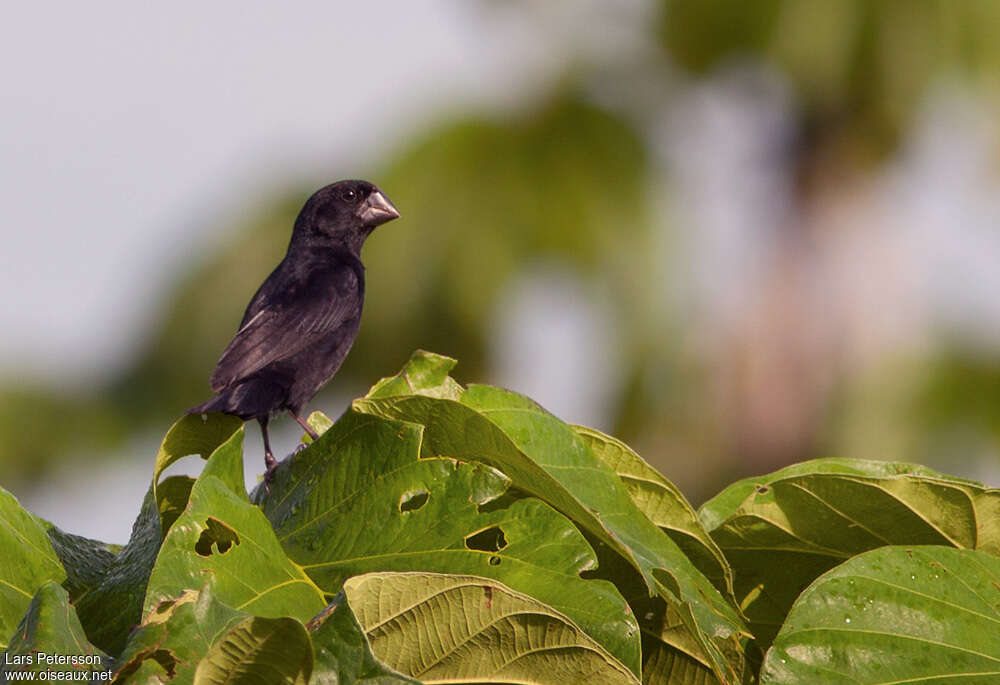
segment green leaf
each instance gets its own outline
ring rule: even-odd
[[[314,668],[310,685],[363,685],[367,683],[374,685],[419,685],[419,682],[394,671],[374,657],[367,639],[341,593],[337,598],[306,626],[312,640],[314,660]]]
[[[312,661],[310,654],[302,652],[303,641],[308,653],[310,646],[303,625],[291,618],[270,619],[252,616],[218,602],[210,580],[200,592],[188,590],[173,599],[159,603],[148,615],[144,623],[133,633],[119,662],[115,683],[176,682],[180,683],[201,682],[258,682],[262,683],[299,682],[298,673],[307,678]]]
[[[85,594],[98,585],[111,566],[115,557],[121,550],[119,546],[67,533],[49,522],[39,519],[46,529],[54,550],[68,575],[62,586],[69,592],[70,600],[76,604]]]
[[[242,473],[242,461],[233,457],[231,446],[228,442],[214,452],[192,489],[186,509],[178,518],[163,541],[158,558],[150,576],[144,607],[146,613],[160,602],[202,586],[207,576],[214,579],[214,594],[219,601],[248,613],[268,617],[293,616],[305,621],[325,605],[323,594],[296,564],[286,557],[265,515],[249,502],[241,482],[234,492],[235,471]]]
[[[658,595],[651,597],[641,575],[628,561],[603,542],[588,535],[588,539],[597,554],[600,567],[589,576],[612,581],[622,593],[637,619],[641,632],[642,662],[642,679],[644,683],[680,685],[698,685],[720,682],[704,660],[691,656],[701,652],[698,643],[687,628],[683,619],[675,608]],[[742,661],[741,655],[733,653],[730,659],[734,664]],[[742,645],[733,649],[742,649]]]
[[[456,363],[454,359],[422,350],[417,350],[405,365],[402,371],[394,376],[381,379],[371,389],[365,397],[388,397],[409,394],[413,394],[439,398],[458,399],[465,390],[448,375]]]
[[[643,685],[718,685],[719,681],[705,665],[679,650],[674,649],[659,639],[647,639],[644,634],[643,645]]]
[[[345,583],[345,594],[376,655],[391,667],[428,682],[547,682],[620,684],[639,683],[635,675],[564,615],[529,596],[487,578],[420,573],[374,573],[352,578]]]
[[[624,443],[595,429],[582,426],[571,426],[595,456],[612,469],[622,480],[633,501],[643,514],[670,536],[701,572],[710,579],[719,591],[728,597],[733,598],[732,574],[725,557],[699,519],[694,509],[676,486],[664,477]]]
[[[11,636],[28,607],[36,591],[47,581],[63,582],[67,575],[55,552],[42,523],[22,508],[15,497],[0,487],[0,550],[4,550],[0,557],[0,647],[6,647]]]
[[[732,483],[717,495],[703,504],[698,513],[703,525],[710,530],[718,527],[760,486],[779,479],[820,474],[867,477],[872,478],[889,478],[909,475],[944,480],[953,483],[982,487],[982,483],[940,473],[920,464],[837,458],[823,458],[796,463],[765,475],[747,478]]]
[[[131,628],[140,622],[142,613],[142,603],[146,587],[160,544],[160,520],[151,487],[146,495],[139,515],[134,524],[129,541],[109,565],[100,582],[77,600],[76,609],[88,637],[93,643],[111,655],[118,655],[124,646],[126,638]]]
[[[822,576],[800,595],[765,659],[760,683],[804,684],[825,683],[1000,683],[1000,559],[982,552],[934,546],[907,547],[887,546],[853,558]]]
[[[509,503],[500,499],[507,489],[508,479],[493,469],[478,463],[460,463],[444,458],[420,458],[422,427],[349,411],[315,443],[278,467],[268,493],[258,488],[256,495],[287,552],[329,594],[338,593],[347,577],[374,571],[431,571],[492,577],[549,605],[566,615],[622,662],[639,673],[639,630],[629,608],[612,583],[581,579],[580,573],[596,566],[593,552],[573,524],[537,498]]]
[[[460,460],[481,461],[501,470],[519,488],[548,502],[624,557],[641,573],[649,590],[674,605],[694,639],[692,656],[708,664],[722,680],[736,681],[743,664],[729,662],[725,654],[741,654],[738,644],[743,634],[742,622],[733,606],[727,602],[670,537],[664,534],[637,508],[621,480],[612,469],[597,459],[571,428],[528,399],[514,393],[486,386],[470,386],[457,401],[416,395],[362,398],[353,402],[356,410],[425,426],[422,456],[447,455]]]
[[[157,485],[158,508],[162,531],[167,532],[187,506],[195,479],[188,476],[173,476],[165,479]]]
[[[194,680],[195,685],[253,684],[268,685],[307,685],[313,666],[311,641],[303,625],[293,618],[266,618],[254,616],[245,619],[217,641],[198,665]]]
[[[165,469],[183,457],[196,454],[207,460],[220,446],[232,440],[237,433],[242,434],[243,421],[237,417],[218,413],[198,415],[184,415],[169,429],[162,442],[156,459],[152,481],[155,500],[159,502],[161,498],[158,492],[159,479]],[[163,536],[168,531],[164,527]]]
[[[105,662],[107,656],[88,641],[74,609],[70,604],[68,593],[54,581],[47,581],[39,589],[31,601],[27,611],[11,641],[0,665],[0,681],[8,681],[3,675],[18,672],[48,672],[97,673],[106,671]],[[67,657],[71,663],[50,663],[48,659],[40,656],[40,652],[57,657]]]
[[[951,478],[922,467],[906,464],[836,459],[805,462],[769,475],[736,482],[703,506],[700,515],[734,569],[736,594],[762,649],[769,645],[795,599],[815,578],[852,556],[887,544],[935,544],[1000,553],[1000,492],[966,480]]]

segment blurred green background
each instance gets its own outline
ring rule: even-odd
[[[379,114],[379,126],[396,123],[369,155],[362,144],[337,161],[335,145],[315,139],[304,173],[274,173],[258,162],[259,191],[208,232],[185,231],[137,325],[106,329],[104,336],[128,336],[127,354],[73,385],[7,358],[0,387],[0,472],[3,486],[34,501],[65,498],[65,466],[94,499],[115,488],[145,489],[144,483],[83,486],[81,472],[107,473],[117,462],[151,466],[158,438],[184,409],[208,398],[208,376],[254,290],[282,256],[295,215],[311,191],[342,176],[363,176],[377,183],[402,211],[402,219],[379,229],[365,246],[368,292],[361,334],[339,375],[310,406],[335,416],[379,377],[394,373],[416,347],[457,357],[459,381],[499,383],[528,394],[567,420],[595,425],[625,440],[699,503],[735,478],[822,456],[904,460],[1000,484],[1000,188],[997,122],[1000,67],[1000,2],[873,0],[688,0],[653,2],[430,3],[400,41],[376,46],[383,59],[405,64],[437,22],[453,22],[464,41],[408,86],[419,102],[423,80],[448,79],[450,63],[479,79],[481,98],[462,98],[462,85],[425,91],[433,104]],[[355,79],[393,81],[332,40],[306,68],[322,72],[332,128]],[[246,49],[276,55],[297,39],[291,35]],[[249,472],[262,467],[254,428],[248,437]],[[191,208],[186,222],[211,224],[212,211]],[[278,449],[290,451],[297,433],[287,426]],[[393,22],[389,4],[367,28]],[[205,182],[224,187],[230,180],[218,174]],[[305,93],[287,107],[311,107]],[[266,96],[272,73],[257,83]]]

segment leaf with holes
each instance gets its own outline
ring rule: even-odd
[[[935,546],[887,546],[854,557],[817,579],[795,602],[763,663],[761,684],[780,683],[784,685],[823,683],[1000,683],[1000,559],[982,552]]]
[[[766,650],[795,599],[815,578],[856,554],[888,544],[936,544],[1000,554],[1000,492],[970,481],[948,477],[917,465],[838,459],[827,459],[801,463],[771,474],[736,482],[700,508],[700,516],[733,567],[736,593],[761,648]]]
[[[680,640],[674,645],[710,667],[722,681],[735,681],[743,670],[741,641],[747,636],[735,607],[727,601],[674,542],[638,509],[618,475],[598,459],[570,427],[527,398],[498,388],[474,385],[463,391],[457,400],[412,394],[392,396],[367,396],[354,402],[355,410],[425,426],[422,456],[446,455],[460,460],[481,461],[502,471],[517,487],[547,502],[624,557],[640,572],[650,593],[663,597],[682,620],[691,640]]]
[[[242,472],[242,462],[228,450],[218,449],[212,456],[192,489],[185,511],[179,516],[163,541],[158,558],[150,576],[143,612],[148,613],[160,602],[171,599],[184,591],[200,588],[208,577],[214,580],[213,592],[219,601],[248,613],[269,617],[292,616],[305,621],[326,604],[323,594],[296,564],[285,555],[268,521],[258,508],[250,504],[242,485],[235,486],[235,472]]]
[[[555,682],[574,683],[593,682],[605,685],[639,685],[637,677],[568,618],[535,599],[488,578],[424,573],[372,573],[348,579],[344,590],[349,603],[376,656],[392,668],[427,682]]]
[[[419,681],[414,680],[395,671],[376,659],[367,640],[342,593],[334,601],[306,625],[312,641],[314,661],[312,685],[352,685],[369,683],[373,685],[419,685]]]
[[[55,582],[47,581],[39,589],[33,598],[26,613],[13,637],[0,665],[0,682],[13,681],[12,673],[30,672],[51,674],[53,665],[39,657],[39,653],[65,656],[73,661],[58,666],[59,671],[76,675],[101,673],[106,671],[105,663],[107,656],[88,641],[74,609],[70,604],[67,592]]]
[[[4,550],[0,557],[0,648],[7,646],[8,641],[28,607],[36,591],[47,581],[61,582],[68,576],[58,558],[42,523],[22,508],[16,498],[0,487],[0,550]]]
[[[572,523],[541,501],[531,498],[509,502],[501,499],[509,486],[506,477],[488,466],[442,458],[420,459],[422,427],[350,411],[308,448],[277,467],[269,493],[258,490],[257,497],[289,556],[327,593],[337,593],[350,576],[375,571],[431,571],[491,577],[550,606],[564,614],[623,663],[638,673],[639,663],[638,627],[628,607],[611,582],[581,579],[580,573],[596,566],[593,551]]]

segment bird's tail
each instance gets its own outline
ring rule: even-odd
[[[200,414],[217,412],[224,413],[233,413],[230,404],[227,397],[228,393],[222,393],[199,405],[192,407],[185,411],[185,414]]]
[[[252,378],[224,389],[211,399],[187,410],[185,414],[196,414],[218,412],[237,416],[245,420],[266,418],[283,406],[286,392],[280,385],[261,378]]]

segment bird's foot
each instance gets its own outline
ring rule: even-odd
[[[309,443],[299,443],[293,451],[292,454],[295,455],[306,449],[309,445]]]

